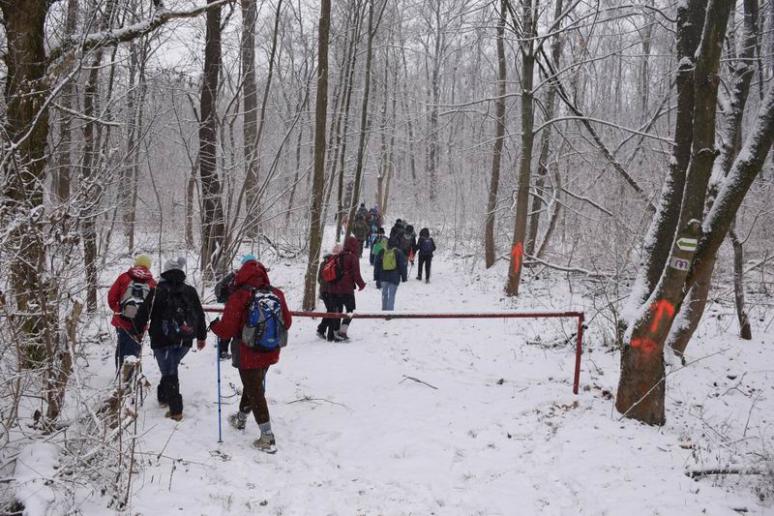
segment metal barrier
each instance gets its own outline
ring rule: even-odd
[[[573,393],[577,395],[579,390],[580,373],[584,325],[585,316],[583,312],[568,311],[560,312],[513,312],[505,311],[493,312],[429,313],[407,312],[355,312],[348,314],[340,313],[305,311],[291,311],[292,317],[327,318],[380,319],[388,320],[399,319],[491,319],[502,318],[506,319],[553,318],[577,318],[576,351],[573,385]],[[219,313],[223,311],[223,307],[218,305],[204,305],[204,312],[214,312]]]

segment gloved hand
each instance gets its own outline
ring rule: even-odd
[[[380,282],[376,282],[376,287],[377,289],[381,289],[381,284]]]
[[[359,287],[359,291],[361,291],[365,289],[366,284],[363,284],[363,286]]]
[[[212,326],[220,322],[220,318],[218,317],[217,317],[213,320],[212,320],[207,328],[208,331],[212,331]]]
[[[197,341],[197,348],[198,350],[202,350],[206,345],[206,340],[202,339],[198,340]]]

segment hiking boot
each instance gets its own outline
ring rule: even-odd
[[[324,340],[326,339],[326,335],[324,331],[317,330],[316,334],[317,334],[318,337]]]
[[[182,420],[183,416],[182,412],[174,414],[170,411],[169,410],[165,413],[165,417],[173,420],[178,422]]]
[[[425,281],[426,284],[429,284],[430,280],[429,282],[429,278],[428,277]]]
[[[421,276],[417,276],[416,279],[420,281],[422,280]]]
[[[222,351],[219,355],[219,359],[222,360],[227,360],[231,359],[232,355],[227,351]]]
[[[344,339],[337,335],[333,334],[328,336],[327,339],[330,342],[340,342],[344,340]]]
[[[273,454],[277,451],[276,445],[275,438],[273,433],[263,433],[261,437],[253,442],[252,446],[258,450],[262,451],[266,453]]]
[[[338,338],[339,340],[337,341],[347,341],[350,339],[349,338],[346,333],[342,332],[339,332],[334,335],[334,338]]]
[[[238,430],[244,430],[246,425],[247,417],[247,413],[246,413],[240,411],[236,413],[231,415],[230,415],[228,420],[230,425],[234,428]]]

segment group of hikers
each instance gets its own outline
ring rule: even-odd
[[[238,369],[243,388],[238,411],[229,417],[229,422],[235,429],[244,430],[250,412],[259,426],[260,435],[253,443],[254,447],[269,454],[277,451],[265,394],[265,378],[269,367],[278,362],[281,348],[287,343],[287,331],[292,323],[292,316],[282,291],[271,285],[266,268],[251,254],[241,258],[241,266],[233,275],[222,316],[207,326],[200,298],[195,288],[185,283],[185,258],[177,258],[165,262],[159,283],[155,281],[150,271],[151,259],[146,255],[137,256],[132,267],[117,278],[108,293],[108,303],[114,314],[112,324],[117,330],[116,365],[118,370],[128,356],[140,357],[143,335],[147,329],[150,339],[150,345],[160,370],[161,379],[157,389],[157,399],[161,407],[169,407],[165,416],[180,422],[184,414],[178,372],[179,364],[196,340],[198,350],[205,348],[208,328],[218,337],[219,347],[231,341],[232,364]]]
[[[277,451],[265,394],[265,380],[269,367],[278,362],[281,348],[287,344],[287,332],[292,323],[292,316],[282,291],[271,285],[266,267],[251,253],[241,257],[239,268],[222,278],[215,287],[216,300],[225,304],[221,318],[216,318],[208,327],[199,295],[196,289],[186,283],[185,258],[179,257],[165,262],[158,283],[151,273],[151,258],[145,254],[135,257],[133,265],[116,279],[108,293],[108,303],[113,313],[112,323],[117,333],[115,361],[119,370],[128,356],[140,357],[144,332],[148,332],[152,350],[161,374],[156,396],[160,406],[168,409],[165,416],[180,422],[183,415],[183,399],[180,393],[179,365],[196,341],[197,349],[205,348],[207,332],[211,331],[218,337],[219,359],[232,359],[232,365],[238,369],[243,388],[238,411],[228,417],[229,424],[239,430],[244,430],[251,412],[261,432],[252,446],[269,454]],[[435,244],[427,228],[421,229],[418,240],[413,227],[398,218],[388,237],[380,226],[362,240],[356,236],[349,236],[323,257],[318,273],[319,291],[327,312],[350,314],[356,309],[355,288],[361,291],[367,286],[360,273],[360,258],[364,244],[371,248],[369,260],[374,269],[375,286],[382,291],[382,310],[393,310],[398,284],[407,281],[409,263],[413,265],[415,255],[419,260],[417,280],[422,280],[423,268],[428,283]],[[329,341],[347,341],[351,317],[323,318],[317,328],[317,335]]]

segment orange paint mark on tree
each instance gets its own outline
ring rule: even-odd
[[[654,316],[650,329],[650,333],[656,333],[658,330],[665,316],[670,319],[674,317],[675,313],[675,309],[673,304],[666,300],[661,299],[656,301],[653,306]]]
[[[522,260],[523,254],[523,246],[522,242],[517,242],[512,249],[511,255],[513,258],[513,269],[514,273],[518,273],[521,267]]]
[[[637,349],[646,354],[652,353],[657,350],[657,345],[655,341],[646,337],[641,338],[631,338],[631,347]]]

